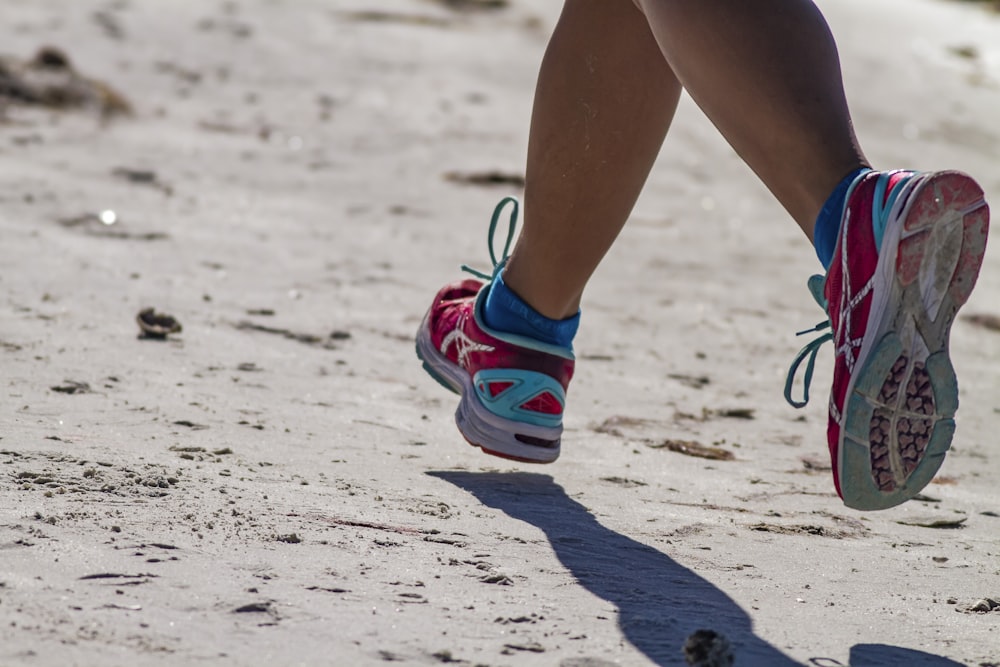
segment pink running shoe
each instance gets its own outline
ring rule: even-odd
[[[897,171],[865,173],[856,179],[848,192],[838,244],[826,277],[812,276],[810,290],[830,318],[810,331],[831,330],[801,350],[789,372],[784,396],[795,407],[805,406],[818,347],[832,339],[835,346],[835,367],[829,406],[828,437],[835,485],[846,506],[866,510],[890,508],[916,496],[939,470],[954,433],[958,395],[957,382],[948,351],[949,332],[959,307],[966,302],[976,281],[985,251],[989,213],[981,187],[966,174],[952,171],[926,173]],[[795,372],[807,356],[803,401],[792,400],[791,387]]]
[[[555,346],[526,337],[492,330],[484,323],[481,314],[492,280],[502,267],[513,239],[518,209],[518,201],[508,197],[500,202],[494,212],[490,228],[490,253],[494,268],[493,276],[462,267],[484,280],[468,279],[447,285],[438,292],[417,333],[416,352],[427,372],[445,387],[462,395],[456,413],[456,425],[469,443],[492,455],[524,462],[550,463],[559,457],[566,391],[574,369],[574,356],[571,349]],[[503,257],[498,262],[493,249],[493,237],[501,211],[509,202],[513,205]]]

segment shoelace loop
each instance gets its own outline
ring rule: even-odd
[[[508,196],[503,198],[496,206],[492,215],[488,236],[488,245],[490,257],[492,264],[492,273],[486,273],[463,264],[460,269],[483,280],[492,281],[502,268],[508,257],[515,236],[517,220],[519,212],[519,202],[516,198]],[[498,261],[494,246],[494,237],[502,212],[509,203],[513,206],[509,216],[507,236],[500,259]]]
[[[802,348],[793,361],[787,374],[784,395],[787,402],[795,408],[801,408],[808,404],[810,387],[817,355],[821,346],[827,342],[833,340],[833,331],[828,331],[808,343]],[[809,290],[817,304],[826,312],[827,302],[824,293],[825,276],[815,275],[808,280]],[[802,400],[798,401],[792,398],[792,386],[799,367],[808,357],[803,380],[803,393]],[[818,332],[832,328],[828,318],[809,329],[796,332],[797,336]]]
[[[828,331],[805,345],[796,356],[789,369],[786,379],[784,394],[786,401],[795,408],[801,408],[808,404],[809,398],[809,390],[814,370],[816,357],[822,345],[833,339],[833,333]],[[799,367],[808,356],[803,383],[803,396],[800,402],[792,398],[792,386]],[[796,335],[802,335],[823,330],[830,327],[829,321],[825,321],[818,324],[813,328],[798,332]]]

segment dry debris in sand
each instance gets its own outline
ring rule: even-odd
[[[895,521],[902,525],[940,529],[950,529],[961,528],[968,518],[963,515],[957,514],[953,516],[918,516],[906,517]]]
[[[444,178],[449,181],[465,185],[488,186],[495,186],[502,185],[523,188],[525,184],[525,178],[522,174],[497,170],[488,170],[479,172],[467,172],[453,171],[445,174]]]
[[[352,339],[352,335],[348,331],[340,330],[335,330],[325,337],[311,333],[297,332],[285,328],[266,326],[243,320],[234,325],[237,330],[271,334],[281,336],[287,339],[307,345],[319,347],[323,349],[334,350],[340,349],[336,342]]]
[[[616,437],[625,437],[622,429],[637,428],[647,426],[652,422],[646,419],[619,415],[614,415],[607,418],[597,425],[590,427],[594,432],[609,435]]]
[[[131,114],[131,105],[125,97],[107,84],[80,74],[74,67],[66,53],[56,47],[44,46],[29,61],[9,56],[0,56],[0,113],[10,104],[43,107],[56,110],[79,109],[90,109],[98,111],[103,119]]]
[[[92,391],[89,383],[67,379],[60,385],[51,386],[50,390],[58,393],[73,394],[78,394],[89,393]]]
[[[600,480],[619,485],[625,488],[632,488],[644,486],[648,486],[646,483],[641,481],[617,476],[610,476],[608,477],[601,477]]]
[[[1000,316],[992,314],[979,313],[966,316],[963,319],[973,325],[993,331],[1000,332]]]
[[[735,459],[734,454],[730,451],[717,447],[703,445],[695,441],[686,441],[671,439],[667,439],[660,443],[646,445],[653,449],[666,449],[689,456],[714,460],[730,461]]]
[[[381,23],[397,23],[421,26],[442,27],[448,27],[453,24],[450,20],[437,17],[380,10],[360,10],[342,13],[343,17],[348,20],[358,22]]]
[[[442,17],[382,10],[384,9],[367,9],[344,12],[340,15],[349,20],[359,22],[384,23],[398,23],[419,26],[426,26],[442,28],[451,26],[453,21]],[[475,12],[488,12],[507,9],[510,5],[509,0],[428,0],[428,2],[439,5],[453,12],[467,14]]]
[[[510,3],[509,0],[429,0],[437,4],[442,5],[449,9],[457,11],[485,11],[505,9],[509,7]]]

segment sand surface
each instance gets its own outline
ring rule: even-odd
[[[493,204],[519,188],[535,74],[558,4],[514,0],[508,8],[461,11],[431,0],[234,0],[229,2],[10,0],[3,2],[3,55],[24,60],[45,44],[62,48],[82,74],[103,81],[131,103],[132,115],[119,115],[107,89],[75,111],[11,104],[0,111],[0,665],[455,665],[588,667],[685,664],[680,648],[694,629],[709,628],[729,638],[741,667],[1000,665],[1000,614],[984,598],[1000,600],[1000,332],[987,326],[1000,312],[1000,245],[992,243],[978,286],[951,339],[962,402],[953,452],[923,497],[891,511],[863,514],[845,508],[833,492],[825,443],[827,366],[817,371],[810,407],[795,412],[781,398],[786,368],[803,342],[793,334],[824,318],[804,286],[818,265],[805,238],[687,98],[632,220],[586,295],[562,458],[547,468],[508,464],[465,445],[451,422],[456,399],[425,376],[413,353],[413,334],[433,293],[465,263],[488,269],[485,235]],[[978,7],[927,0],[828,0],[822,3],[841,46],[846,83],[863,145],[878,165],[963,169],[977,175],[993,202],[1000,202],[1000,18]],[[184,328],[164,341],[137,339],[136,313],[146,306],[174,315]],[[731,461],[691,457],[663,445],[687,440],[731,453]]]

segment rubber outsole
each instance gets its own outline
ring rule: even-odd
[[[838,453],[838,471],[841,495],[847,506],[865,511],[894,507],[918,494],[939,471],[955,432],[954,416],[958,406],[958,386],[948,349],[950,329],[959,308],[966,302],[978,275],[985,251],[989,211],[978,183],[960,172],[940,172],[928,175],[914,187],[882,240],[894,243],[881,253],[876,271],[871,320],[880,323],[864,338],[856,369],[848,387]]]

